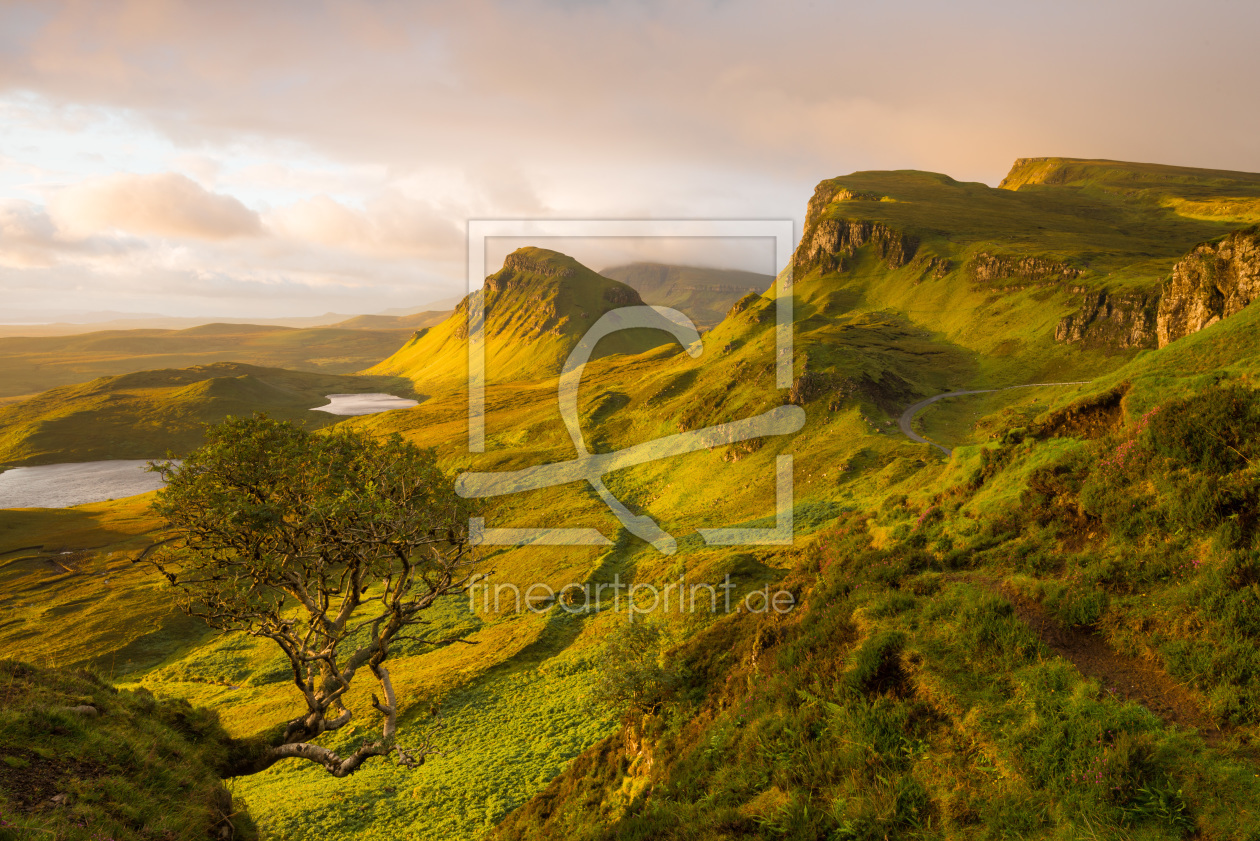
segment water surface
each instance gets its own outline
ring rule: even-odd
[[[336,415],[352,416],[371,414],[395,409],[410,408],[418,405],[418,401],[399,397],[384,393],[364,393],[362,394],[335,394],[325,395],[331,402],[324,406],[316,407],[313,411],[321,411]]]
[[[12,468],[0,473],[0,508],[63,508],[85,503],[117,499],[155,490],[163,486],[160,475],[145,471],[148,460],[110,460],[101,461]]]

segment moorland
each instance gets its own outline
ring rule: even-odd
[[[746,275],[631,266],[599,273],[547,248],[520,248],[485,283],[485,452],[468,451],[468,302],[403,334],[352,327],[317,333],[231,326],[231,347],[182,346],[180,334],[61,338],[8,347],[0,433],[0,466],[185,455],[199,444],[202,424],[255,411],[317,427],[392,435],[435,449],[445,471],[504,471],[575,457],[556,399],[560,365],[602,314],[641,303],[677,306],[706,329],[694,358],[662,331],[629,330],[602,341],[583,375],[577,403],[587,445],[601,453],[794,405],[806,413],[800,432],[714,446],[604,476],[611,493],[677,539],[670,555],[632,536],[585,482],[483,501],[488,527],[599,529],[607,546],[481,546],[481,569],[506,586],[733,581],[735,609],[650,614],[646,636],[619,611],[569,610],[557,602],[492,606],[450,596],[425,613],[437,635],[471,644],[400,645],[390,656],[404,730],[441,717],[444,749],[415,771],[376,762],[341,780],[294,761],[222,784],[215,772],[224,743],[266,730],[300,711],[285,659],[265,640],[216,632],[175,609],[164,581],[139,559],[161,532],[148,495],[60,509],[0,510],[0,815],[6,823],[71,838],[203,837],[222,830],[271,838],[1260,838],[1260,654],[1260,472],[1260,334],[1251,302],[1260,292],[1260,175],[1110,161],[1040,158],[1018,160],[999,188],[919,171],[860,172],[819,183],[791,262],[754,292]],[[710,546],[699,529],[775,525],[778,456],[791,454],[793,542],[774,546]],[[419,399],[417,407],[346,419],[310,413],[328,392],[381,392]],[[776,302],[790,295],[794,313],[791,387],[776,382]],[[746,596],[768,585],[792,592],[793,610],[753,611]],[[896,423],[908,405],[950,391],[983,391],[933,402],[910,420],[926,444],[903,435]],[[633,702],[609,703],[609,679],[636,681]],[[363,737],[355,728],[325,737],[339,750]],[[105,712],[91,719],[67,711],[87,703]]]

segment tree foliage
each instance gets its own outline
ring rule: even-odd
[[[665,632],[659,622],[628,621],[615,626],[605,643],[603,669],[592,690],[592,697],[598,703],[609,708],[639,714],[657,712],[677,681],[677,673],[671,664],[666,664],[663,654],[667,640]]]
[[[151,466],[168,482],[152,506],[166,523],[165,542],[151,560],[179,592],[181,608],[216,628],[271,639],[285,654],[307,709],[265,745],[237,759],[227,775],[254,773],[282,759],[296,756],[318,763],[338,778],[354,772],[369,758],[396,754],[399,765],[415,767],[431,749],[427,744],[404,749],[396,740],[397,702],[386,665],[391,645],[404,639],[438,643],[423,633],[422,612],[441,596],[462,591],[469,583],[473,558],[467,534],[468,514],[430,449],[420,449],[396,435],[382,441],[353,431],[316,434],[258,415],[208,428],[206,444],[181,462],[169,461]],[[381,695],[372,695],[372,707],[384,717],[381,735],[344,757],[312,742],[323,733],[345,727],[355,715],[346,696],[353,680],[365,668],[375,676]]]

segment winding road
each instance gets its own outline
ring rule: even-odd
[[[952,450],[923,437],[913,430],[912,423],[916,415],[930,405],[940,400],[952,397],[988,393],[1023,388],[1074,385],[1081,385],[1088,384],[1088,380],[1080,382],[1063,382],[1024,384],[996,389],[951,391],[930,397],[913,404],[903,411],[898,421],[898,425],[901,432],[913,441],[920,443],[926,443],[939,449],[947,456],[951,455]]]

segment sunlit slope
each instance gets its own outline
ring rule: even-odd
[[[107,459],[158,458],[170,451],[182,453],[200,444],[203,423],[217,423],[229,415],[246,416],[262,410],[277,418],[300,421],[315,428],[333,423],[340,418],[310,409],[327,403],[325,394],[383,391],[407,392],[407,381],[290,371],[221,362],[214,365],[140,372],[55,389],[18,403],[0,407],[0,465],[39,464]]]
[[[578,403],[582,437],[591,451],[606,452],[751,418],[793,402],[805,408],[805,428],[797,435],[752,438],[644,464],[606,476],[607,483],[631,509],[653,516],[673,536],[699,542],[696,530],[762,520],[773,514],[776,455],[794,453],[802,515],[816,502],[828,509],[860,469],[886,465],[890,482],[928,455],[927,448],[899,437],[891,420],[904,404],[974,378],[981,364],[974,353],[943,340],[897,314],[843,313],[833,318],[809,317],[796,329],[794,371],[788,389],[776,387],[775,300],[753,293],[739,302],[722,324],[703,336],[703,352],[694,359],[675,342],[635,355],[609,356],[587,365]],[[491,384],[486,390],[486,453],[467,452],[467,397],[462,390],[434,395],[413,410],[346,422],[382,434],[397,432],[423,445],[435,444],[448,468],[499,471],[574,459],[576,450],[561,420],[556,378],[524,384]],[[614,538],[622,527],[586,483],[582,482],[486,500],[488,525],[596,528]],[[524,550],[495,562],[501,574],[536,574]],[[627,546],[639,549],[644,545],[634,538]]]
[[[1239,226],[1260,222],[1260,174],[1151,164],[1050,157],[1017,160],[1001,187],[1013,190],[1035,189],[1039,187],[1075,187],[1087,192],[1103,193],[1150,202],[1184,217],[1229,223]]]
[[[1221,381],[1238,380],[1252,387],[1260,383],[1260,307],[1248,306],[1236,314],[1198,332],[1179,339],[1160,349],[1145,352],[1123,366],[1101,377],[1082,390],[1085,394],[1100,395],[1114,388],[1125,390],[1124,404],[1128,413],[1135,416],[1168,400],[1188,396]],[[1060,406],[1068,401],[1059,398],[1053,405]]]
[[[674,308],[686,313],[702,330],[711,327],[723,319],[732,305],[746,293],[765,291],[775,279],[771,276],[747,271],[650,263],[633,263],[601,270],[600,274],[626,284],[637,290],[646,303]]]
[[[365,316],[334,326],[303,329],[243,324],[212,324],[180,330],[137,329],[104,331],[71,336],[0,338],[0,398],[38,393],[53,388],[103,377],[148,370],[228,362],[346,375],[380,361],[398,348],[413,331],[440,321],[446,313],[426,313],[415,316],[393,317]]]
[[[608,451],[755,415],[790,401],[803,406],[807,420],[801,433],[718,445],[609,474],[606,484],[632,511],[654,517],[679,543],[675,555],[663,555],[627,533],[585,482],[484,500],[487,527],[594,527],[613,540],[607,547],[482,547],[495,582],[560,586],[570,583],[717,581],[730,573],[743,592],[796,568],[811,583],[821,570],[802,564],[812,537],[843,515],[884,553],[851,566],[832,565],[828,586],[862,575],[863,588],[833,594],[845,609],[818,626],[819,657],[832,657],[840,680],[861,645],[827,630],[870,620],[878,631],[920,633],[913,641],[949,692],[975,706],[982,721],[925,711],[933,739],[959,731],[958,749],[932,744],[951,767],[916,766],[912,774],[938,805],[956,781],[997,779],[967,741],[1008,765],[1023,747],[1000,728],[1017,710],[1012,687],[976,687],[958,675],[974,672],[969,656],[1018,657],[1019,674],[1041,681],[1046,660],[1025,647],[967,650],[966,633],[996,625],[1009,642],[1014,631],[979,584],[958,579],[977,552],[988,552],[995,576],[1013,571],[1003,563],[1028,556],[1021,542],[985,543],[1021,521],[1020,497],[1034,471],[1081,442],[1050,436],[1026,447],[1013,431],[998,463],[965,446],[950,460],[899,435],[893,422],[898,410],[921,396],[971,386],[1103,376],[1074,394],[1106,390],[1128,361],[1130,378],[1174,376],[1155,362],[1210,341],[1218,356],[1195,374],[1204,377],[1248,354],[1245,338],[1213,339],[1250,324],[1246,311],[1154,354],[1081,350],[1052,339],[1068,286],[1128,278],[1151,284],[1192,245],[1222,228],[1118,197],[1069,188],[1058,209],[1030,197],[1057,187],[1000,191],[909,172],[854,175],[883,183],[894,202],[836,194],[815,208],[797,261],[795,355],[791,389],[775,387],[774,291],[738,300],[694,360],[663,334],[588,365],[578,403],[583,435],[591,450]],[[241,784],[255,814],[275,834],[299,837],[314,819],[327,839],[399,835],[476,838],[610,726],[585,693],[607,664],[599,644],[618,618],[550,612],[513,618],[506,610],[446,611],[434,617],[439,628],[472,629],[477,645],[402,652],[394,672],[411,724],[435,697],[457,732],[448,756],[435,758],[416,776],[381,767],[341,783],[289,764]],[[390,361],[430,397],[414,409],[347,420],[350,425],[435,446],[448,470],[499,471],[572,459],[576,451],[559,417],[555,376],[583,312],[593,319],[612,303],[589,293],[580,309],[555,300],[556,322],[546,328],[547,294],[578,273],[561,255],[528,249],[522,262],[554,273],[514,268],[499,291],[516,309],[495,311],[486,401],[486,453],[468,453],[462,317],[435,327]],[[291,713],[292,693],[278,659],[259,642],[186,636],[186,647],[154,617],[131,651],[147,643],[152,656],[129,658],[127,679],[217,707],[235,733],[251,732]],[[60,577],[47,551],[81,544],[38,535],[83,527],[79,520],[50,519],[10,537],[11,556],[22,577],[21,625],[0,626],[6,645],[30,644],[49,656],[78,659],[77,651],[108,652],[110,628],[84,622],[92,641],[78,643],[65,631],[37,640],[42,623],[70,629],[91,613],[92,601],[69,603],[70,581],[93,594],[104,585]],[[776,455],[793,455],[796,547],[706,547],[697,528],[774,524]],[[736,651],[762,657],[751,684],[764,684],[769,667],[805,677],[784,687],[782,709],[804,710],[811,666],[769,659],[780,629],[751,624],[729,645],[721,634],[696,643],[690,663]],[[1119,706],[1054,664],[1054,703],[1087,700],[1064,710],[1082,721],[1112,720]],[[690,731],[677,741],[680,751],[702,737],[700,753],[740,772],[767,759],[753,741],[748,754],[723,752],[722,726],[713,731]],[[1018,423],[992,422],[999,436],[1030,421],[1060,390],[1022,391]],[[863,776],[872,752],[860,744],[854,799],[896,796]],[[750,826],[778,820],[773,791],[741,818]],[[1154,214],[1156,232],[1125,240],[1125,215]],[[1048,544],[1018,571],[1044,573],[1065,547]],[[668,619],[681,638],[711,621],[708,615]],[[860,216],[899,206],[905,231]],[[999,782],[977,784],[975,803],[1009,794]],[[957,610],[947,618],[930,612],[937,585]],[[1050,253],[1051,244],[1086,242],[1101,254],[1076,263],[1090,249]],[[92,544],[105,559],[116,544],[140,544],[122,534]],[[907,572],[900,566],[913,550],[935,558]],[[760,795],[750,789],[729,800],[731,812]],[[850,741],[865,720],[836,720]],[[684,715],[706,724],[729,706]],[[43,614],[39,599],[56,591],[56,609]],[[104,505],[76,515],[106,522]],[[808,802],[816,820],[835,804]],[[139,603],[156,595],[129,581]],[[1025,215],[1007,221],[1005,201]],[[1161,243],[1168,230],[1190,242]],[[985,413],[1001,413],[1001,400],[984,405]],[[928,509],[949,509],[946,522]],[[545,358],[552,370],[531,372]]]
[[[965,264],[975,280],[986,283],[1003,280],[1050,281],[1057,275],[1088,284],[1091,279],[1118,272],[1134,278],[1179,257],[1196,244],[1241,226],[1232,222],[1188,219],[1150,200],[1154,188],[1167,182],[1134,180],[1129,191],[1088,189],[1088,184],[1007,182],[1022,189],[991,188],[983,184],[957,181],[945,175],[914,171],[858,172],[820,182],[810,202],[803,239],[807,254],[817,255],[826,249],[815,248],[814,237],[828,232],[816,228],[825,221],[859,221],[883,223],[891,233],[873,232],[890,263],[932,260],[948,260],[950,268]],[[1203,194],[1229,194],[1239,183],[1260,184],[1260,180],[1220,184],[1213,171],[1190,171],[1182,178]],[[1041,258],[1041,264],[994,265],[992,258]],[[1117,173],[1143,166],[1117,163],[1110,172]]]
[[[1228,199],[1260,183],[1260,176],[1174,169],[1177,181],[1145,165],[1111,163],[1104,169],[1073,161],[1074,169],[1105,179],[1106,190],[1091,181],[1047,177],[1044,185],[1034,180],[1039,167],[1019,161],[1005,190],[917,171],[861,172],[821,182],[809,204],[806,223],[793,263],[796,298],[803,304],[799,320],[858,312],[892,312],[939,338],[977,354],[977,376],[966,385],[1004,385],[1053,379],[1085,379],[1104,372],[1132,353],[1132,342],[1071,344],[1055,337],[1063,317],[1078,313],[1087,295],[1105,292],[1111,296],[1098,320],[1143,322],[1134,314],[1149,306],[1175,263],[1195,246],[1240,227],[1232,218],[1189,218],[1163,200],[1172,183],[1185,194]]]
[[[565,358],[585,333],[608,310],[644,303],[631,287],[599,275],[566,255],[540,248],[525,247],[507,256],[502,269],[487,278],[484,286],[486,374],[487,383],[535,380],[558,375]],[[364,373],[403,376],[411,379],[422,393],[431,394],[438,388],[462,387],[466,381],[468,368],[467,351],[468,300],[464,299],[449,318],[430,329],[418,331],[404,347]],[[626,331],[611,336],[599,344],[597,355],[638,352],[663,343],[663,335],[656,331]]]
[[[358,315],[330,326],[336,329],[377,330],[418,330],[438,324],[449,315],[449,310],[434,310],[404,315]]]
[[[996,440],[959,448],[944,465],[931,454],[890,476],[891,452],[862,440],[869,459],[832,465],[857,478],[821,490],[798,475],[797,494],[840,502],[832,529],[813,540],[799,531],[783,586],[801,595],[802,607],[786,617],[746,612],[720,619],[661,658],[670,677],[657,710],[627,714],[618,732],[597,744],[489,836],[496,839],[778,837],[1254,838],[1260,684],[1256,642],[1256,444],[1260,309],[1251,308],[1119,366],[1086,386],[1035,390],[1040,402],[985,419]],[[808,426],[790,447],[804,463],[824,439]]]

